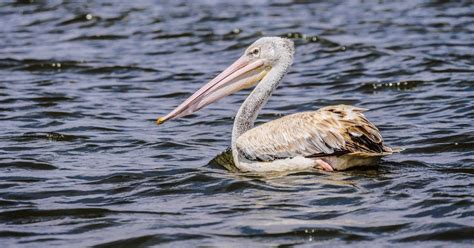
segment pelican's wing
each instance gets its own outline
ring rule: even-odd
[[[384,146],[382,137],[378,129],[370,122],[366,118],[362,113],[364,109],[354,107],[345,105],[338,105],[334,106],[330,106],[311,112],[305,112],[289,115],[261,125],[254,128],[244,133],[237,139],[236,144],[239,153],[249,160],[266,161],[272,161],[276,159],[290,158],[298,156],[311,157],[338,155],[350,153],[380,153],[391,152],[389,147]]]

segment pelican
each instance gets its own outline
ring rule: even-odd
[[[328,106],[318,110],[292,114],[254,127],[254,123],[260,111],[289,69],[293,61],[294,50],[294,43],[289,39],[277,37],[263,37],[253,43],[238,60],[197,91],[181,104],[165,116],[158,118],[156,122],[160,125],[166,121],[189,115],[222,98],[245,88],[256,86],[240,107],[235,117],[232,133],[231,149],[234,162],[237,168],[242,171],[253,172],[277,172],[295,170],[321,169],[325,171],[344,170],[352,167],[376,165],[381,157],[391,154],[395,151],[384,144],[383,139],[377,127],[366,118],[363,113],[366,109],[345,105]]]

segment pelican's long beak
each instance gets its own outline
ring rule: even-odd
[[[208,105],[226,96],[245,88],[253,86],[263,78],[269,70],[262,59],[257,59],[251,60],[245,54],[212,80],[197,91],[191,96],[167,115],[157,119],[156,123],[159,125],[169,120],[185,116],[195,112]]]

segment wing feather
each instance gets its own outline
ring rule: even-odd
[[[298,113],[280,118],[256,127],[246,132],[239,137],[236,142],[237,148],[242,155],[249,160],[266,161],[272,161],[276,159],[292,158],[297,156],[312,157],[338,155],[361,152],[368,153],[376,153],[391,152],[391,149],[383,144],[383,140],[379,130],[361,113],[366,110],[346,105],[337,105],[323,108],[316,111]]]

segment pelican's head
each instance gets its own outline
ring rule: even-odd
[[[255,85],[263,79],[271,69],[280,66],[288,67],[291,63],[294,52],[294,45],[292,41],[286,38],[274,37],[263,37],[256,41],[246,49],[243,55],[231,65],[208,83],[202,87],[176,108],[167,115],[157,119],[157,125],[161,124],[168,120],[185,116],[195,112],[208,105],[224,97],[241,90]]]

